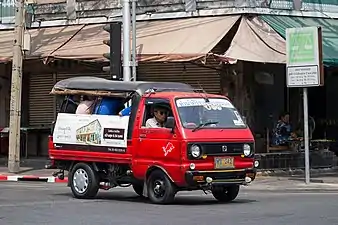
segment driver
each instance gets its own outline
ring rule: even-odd
[[[165,127],[165,123],[167,119],[169,111],[168,107],[167,107],[163,105],[155,105],[154,108],[154,117],[147,120],[146,123],[146,127],[149,128],[161,128]]]

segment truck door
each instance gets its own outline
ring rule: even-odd
[[[142,122],[140,123],[138,143],[135,151],[134,158],[133,166],[137,168],[133,174],[137,176],[145,173],[150,166],[155,165],[161,166],[169,172],[171,168],[167,168],[174,165],[174,164],[179,165],[181,161],[180,152],[180,142],[178,141],[177,128],[174,133],[172,129],[164,127],[160,127],[152,128],[146,127],[146,123],[148,119],[154,118],[154,106],[159,104],[163,106],[167,106],[168,112],[168,120],[174,119],[171,105],[169,99],[161,98],[148,98],[145,102],[145,109],[143,115]]]

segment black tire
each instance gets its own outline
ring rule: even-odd
[[[216,199],[221,202],[230,202],[234,200],[238,196],[239,190],[240,189],[239,185],[235,185],[231,186],[222,186],[216,187],[212,189],[212,193],[215,199]]]
[[[93,170],[91,166],[85,163],[77,163],[73,168],[71,173],[70,180],[70,186],[74,197],[76,198],[83,199],[87,199],[96,197],[97,194],[99,189],[99,178],[96,172],[96,171]],[[77,183],[76,179],[80,179],[79,183],[83,179],[84,184],[83,188],[80,187],[75,184]],[[83,178],[82,177],[79,176],[83,176]]]
[[[132,185],[135,192],[137,194],[142,197],[143,195],[143,191],[144,185],[142,184],[134,184]]]
[[[149,176],[147,180],[147,188],[148,196],[151,202],[155,204],[168,204],[173,202],[175,197],[176,192],[174,184],[173,184],[165,173],[160,170],[154,170]]]

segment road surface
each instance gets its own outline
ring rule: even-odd
[[[299,192],[295,193],[279,191],[269,192],[254,190],[247,188],[243,191],[235,202],[226,204],[218,204],[211,195],[205,195],[201,192],[185,192],[179,193],[174,204],[165,206],[149,204],[145,199],[136,196],[131,189],[117,189],[100,193],[97,200],[81,200],[73,199],[68,188],[63,184],[33,183],[20,183],[0,182],[0,225],[109,225],[113,224],[124,225],[219,225],[231,224],[236,225],[242,224],[259,225],[319,225],[327,225],[338,224],[337,210],[338,206],[338,193],[323,193]]]

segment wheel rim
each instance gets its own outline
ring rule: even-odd
[[[83,169],[81,168],[76,170],[73,176],[73,185],[75,189],[78,193],[82,194],[86,191],[88,187],[88,183],[89,181],[87,172]]]
[[[153,183],[153,191],[156,198],[162,198],[165,194],[165,185],[163,181],[164,180],[158,179],[156,179]]]

